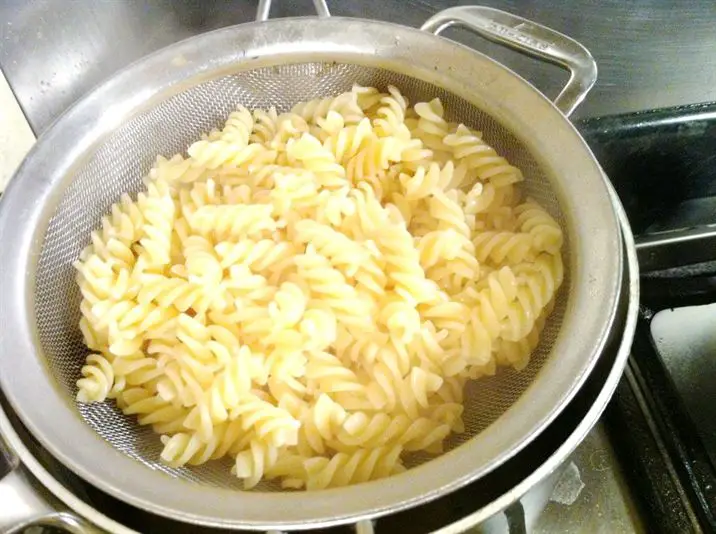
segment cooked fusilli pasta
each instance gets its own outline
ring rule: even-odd
[[[558,222],[534,200],[520,201],[521,172],[487,144],[481,133],[449,121],[439,99],[411,105],[397,88],[356,87],[341,95],[297,104],[289,113],[237,107],[224,124],[188,147],[186,156],[158,157],[136,201],[124,194],[103,219],[75,264],[82,298],[80,330],[90,351],[77,382],[79,403],[113,399],[121,410],[161,434],[162,460],[170,466],[197,465],[227,456],[233,458],[233,473],[250,489],[265,479],[277,479],[287,488],[323,489],[389,476],[404,470],[401,455],[415,451],[439,454],[451,432],[463,432],[463,391],[466,381],[495,373],[500,366],[526,367],[564,277],[561,253],[563,234]]]

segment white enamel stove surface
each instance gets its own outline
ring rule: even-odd
[[[35,137],[1,70],[0,71],[0,193],[4,190],[12,175],[35,141]]]

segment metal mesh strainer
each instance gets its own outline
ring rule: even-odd
[[[617,222],[598,166],[564,117],[525,82],[485,57],[423,32],[367,21],[306,19],[278,21],[215,32],[175,46],[148,58],[91,95],[53,128],[33,152],[6,195],[0,215],[0,236],[13,242],[18,256],[2,259],[3,319],[10,317],[15,302],[15,340],[1,339],[2,386],[31,431],[63,462],[96,485],[148,510],[197,522],[226,526],[293,525],[344,520],[406,506],[454,487],[497,466],[523,446],[552,419],[589,372],[611,326],[622,272]],[[172,156],[221,122],[236,106],[289,108],[296,102],[347,91],[355,83],[383,88],[392,83],[414,102],[440,96],[450,118],[484,131],[486,140],[522,170],[528,179],[522,188],[555,215],[566,230],[566,280],[530,365],[520,373],[508,369],[469,385],[466,400],[466,434],[452,439],[449,453],[393,479],[322,493],[318,499],[308,494],[266,493],[277,489],[267,483],[251,493],[234,491],[241,486],[220,461],[193,468],[170,469],[158,461],[161,445],[155,433],[139,426],[109,403],[74,406],[75,383],[87,352],[78,329],[80,297],[72,264],[105,213],[124,191],[136,192],[157,154]],[[21,236],[10,236],[11,220],[17,213],[24,213]],[[408,461],[413,467],[429,457],[417,454]],[[244,50],[246,60],[237,63],[234,50]],[[590,206],[576,210],[586,196]],[[526,121],[526,108],[536,121]],[[599,298],[598,309],[588,303]]]
[[[486,140],[522,169],[529,179],[524,185],[525,192],[538,200],[564,223],[557,200],[549,184],[528,152],[503,128],[487,115],[464,100],[431,84],[379,69],[352,64],[304,63],[255,70],[209,81],[170,98],[153,109],[134,118],[105,140],[97,152],[80,171],[64,195],[51,221],[38,263],[35,311],[43,350],[55,376],[69,397],[76,393],[75,383],[87,352],[78,332],[80,296],[72,263],[89,240],[89,235],[123,192],[141,190],[142,181],[158,153],[167,156],[182,152],[203,133],[220,125],[238,103],[250,108],[275,106],[286,111],[297,102],[336,94],[350,89],[353,83],[385,89],[389,84],[401,88],[412,103],[440,96],[452,120],[459,120],[486,133]],[[210,464],[190,469],[171,469],[158,461],[161,444],[150,428],[137,428],[134,418],[125,416],[110,403],[89,405],[79,404],[78,409],[96,431],[118,449],[153,467],[181,477],[210,484],[241,487],[225,465]],[[462,442],[486,427],[510,407],[531,382],[559,331],[569,285],[567,281],[542,337],[543,342],[528,369],[518,373],[505,370],[470,387],[465,418],[467,432],[453,439]]]

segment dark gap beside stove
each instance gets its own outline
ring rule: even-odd
[[[612,181],[624,205],[636,235],[716,223],[716,104],[702,105],[583,120],[578,127]]]
[[[604,417],[612,438],[653,532],[716,532],[716,104],[705,104],[626,115],[589,119],[577,125],[615,187],[625,207],[636,237],[641,269],[641,313],[627,372]]]

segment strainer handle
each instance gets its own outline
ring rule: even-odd
[[[51,527],[65,531],[72,534],[95,534],[99,532],[85,521],[66,509],[68,508],[37,486],[39,482],[33,480],[31,475],[20,465],[0,480],[0,531],[9,534],[21,533],[31,526],[38,527]]]
[[[555,64],[570,72],[570,79],[553,103],[565,116],[569,116],[579,105],[596,82],[597,76],[597,68],[596,63],[589,51],[578,42],[563,34],[539,24],[497,9],[480,6],[460,6],[440,11],[424,23],[421,29],[437,35],[449,27],[455,25],[464,27],[487,39],[535,58]]]
[[[268,20],[270,17],[270,11],[272,0],[259,0],[257,9],[256,22],[262,22]],[[329,17],[330,13],[325,0],[313,0],[313,2],[316,13],[319,17]]]
[[[22,465],[17,455],[9,443],[0,434],[0,457],[12,469],[0,479],[0,532],[8,534],[18,534],[33,526],[53,527],[74,534],[99,534],[98,530],[93,527],[83,519],[70,512],[66,506],[47,491],[40,484]],[[0,418],[6,418],[5,414],[0,409]]]

